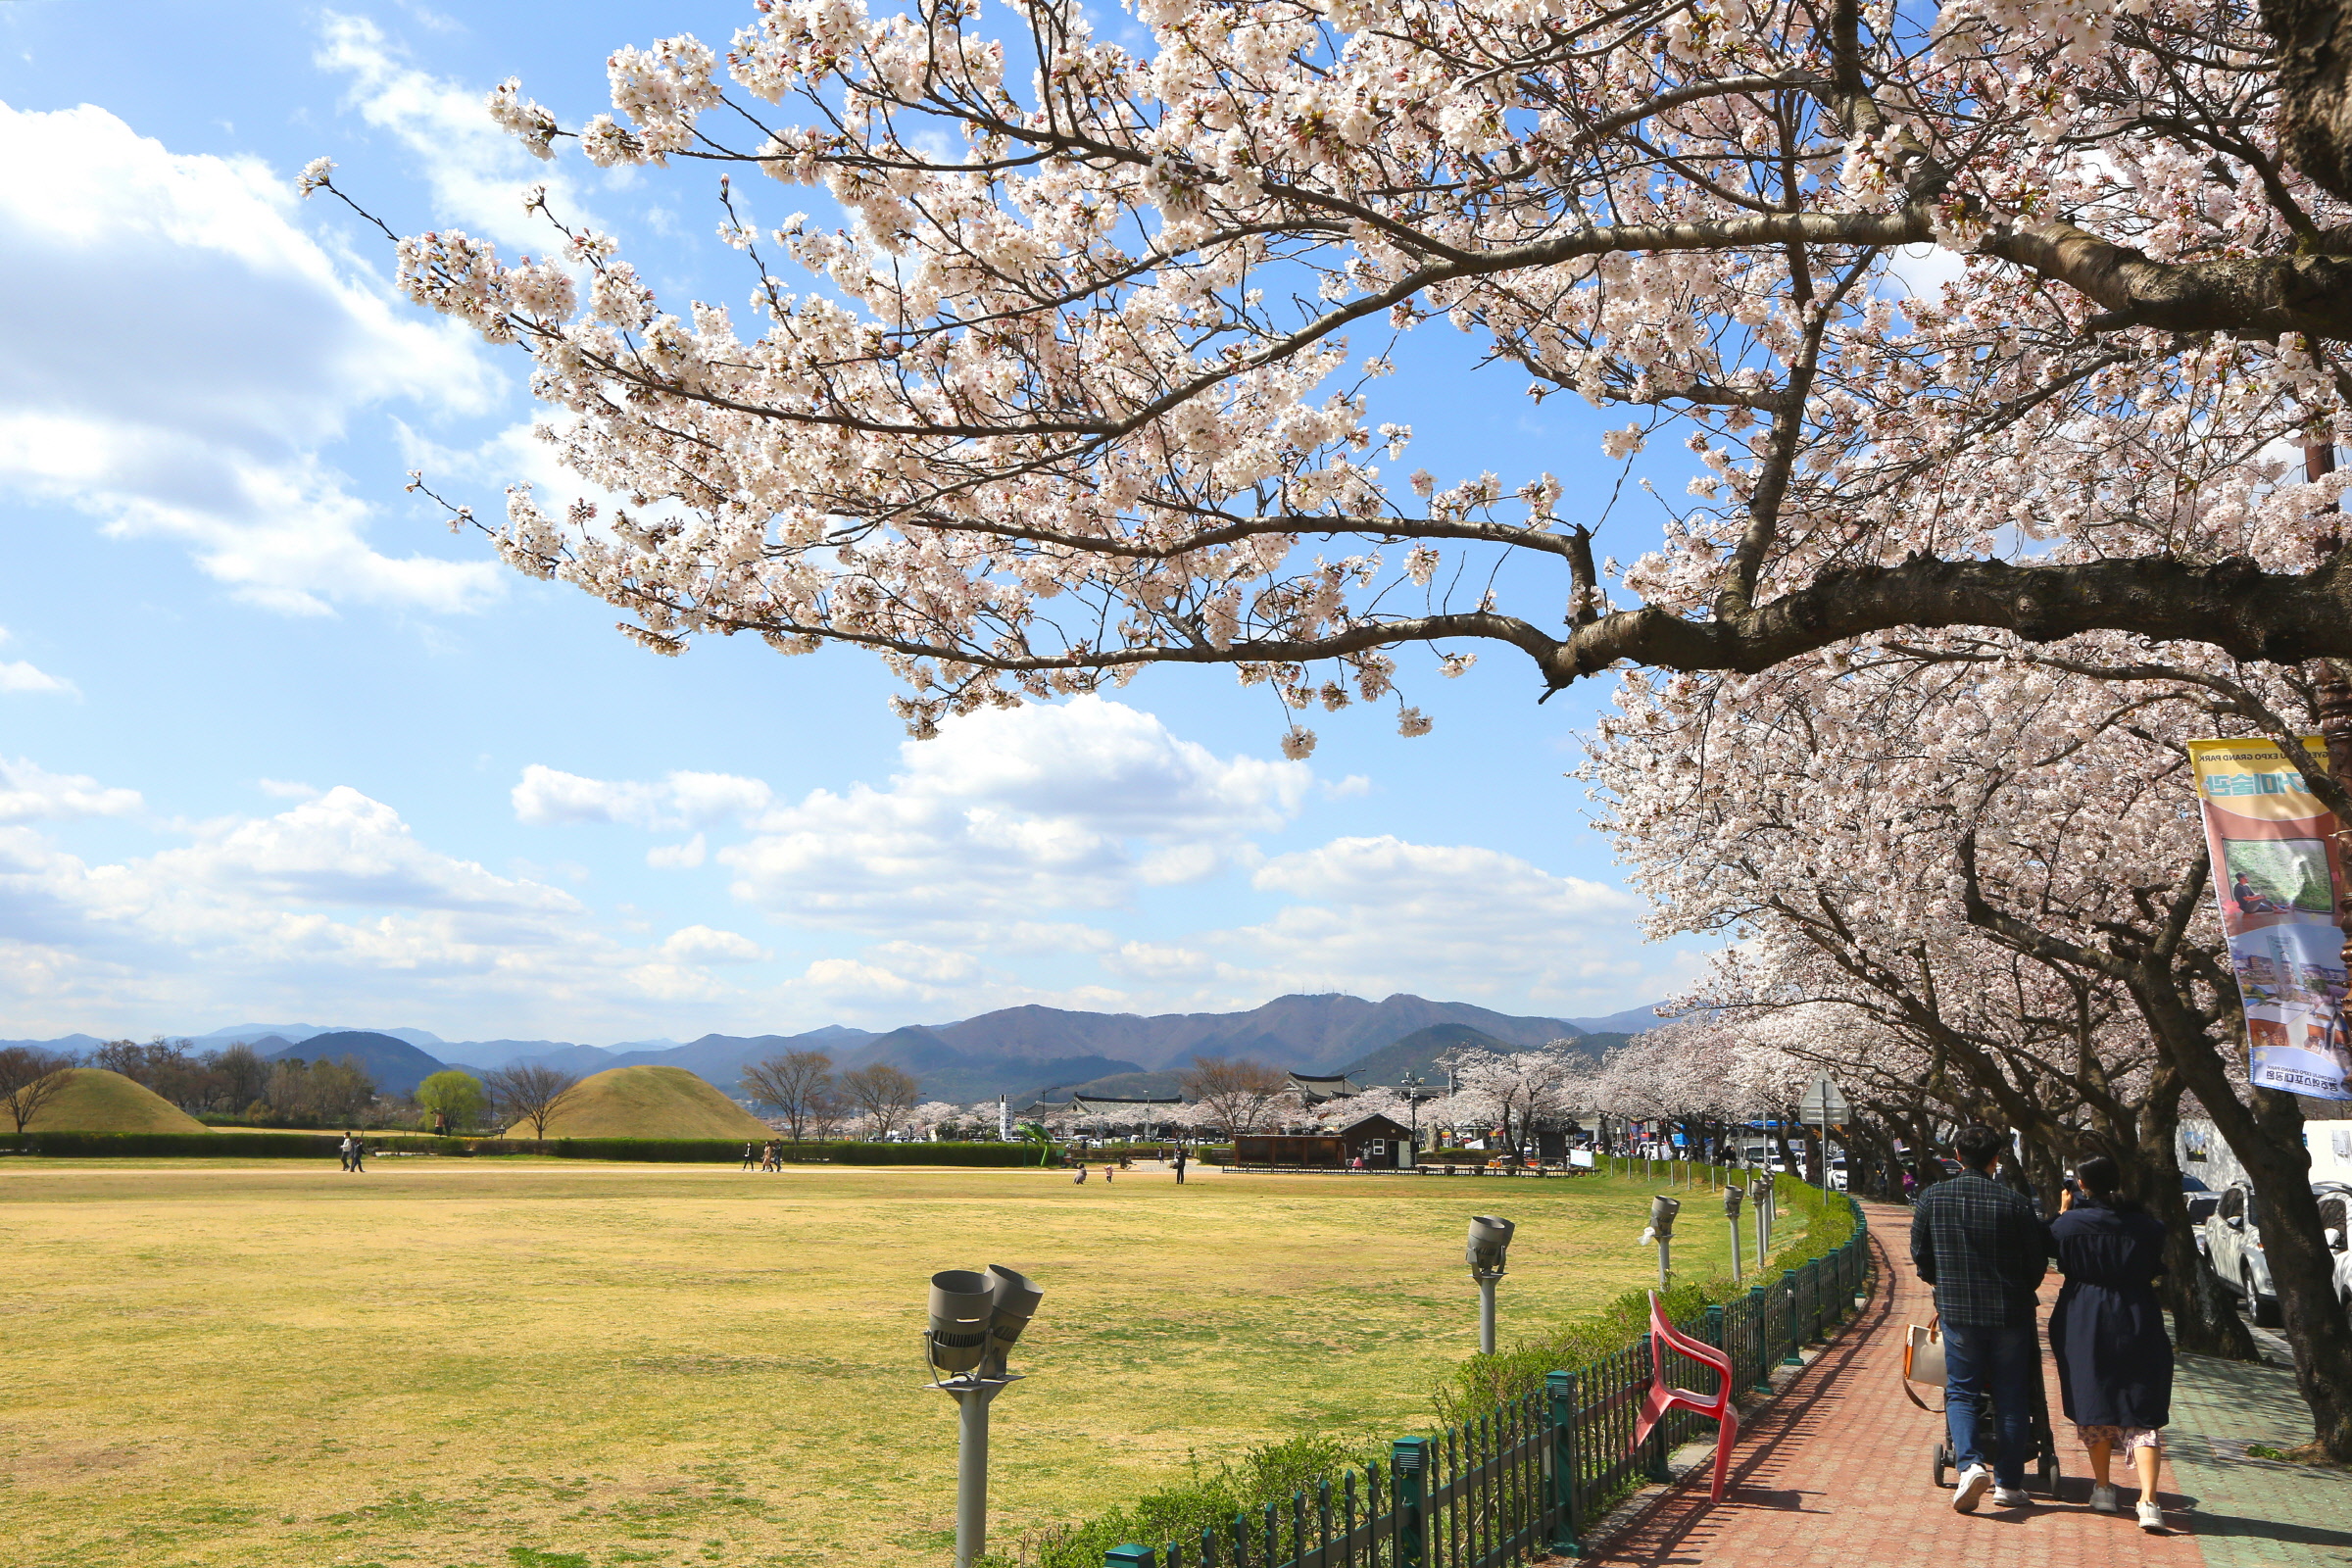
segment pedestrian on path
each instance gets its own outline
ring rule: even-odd
[[[1961,1512],[1975,1511],[1988,1487],[2000,1506],[2023,1506],[2030,1500],[2024,1487],[2040,1369],[2035,1292],[2047,1269],[2051,1239],[2031,1199],[1991,1179],[2008,1137],[1990,1126],[1978,1123],[1962,1128],[1953,1143],[1963,1172],[1921,1191],[1914,1203],[1910,1252],[1921,1278],[1934,1287],[1946,1356],[1946,1406],[1951,1448],[1960,1473],[1952,1507]],[[1984,1431],[1987,1396],[1999,1421],[1998,1437]]]
[[[352,1170],[354,1142],[352,1137],[348,1131],[339,1145],[339,1168],[347,1174]]]
[[[754,1142],[747,1141],[745,1148],[741,1169],[747,1171],[754,1170],[757,1162]]]
[[[2120,1513],[2120,1494],[2109,1475],[2116,1450],[2126,1450],[2139,1477],[2138,1524],[2150,1533],[2164,1529],[2163,1512],[2156,1499],[2162,1429],[2169,1424],[2174,1356],[2153,1281],[2163,1270],[2164,1225],[2121,1194],[2121,1172],[2115,1160],[2096,1154],[2077,1167],[2082,1197],[2050,1227],[2058,1262],[2066,1278],[2048,1327],[2057,1365],[2063,1409],[2088,1450],[2094,1474],[2091,1506],[2102,1513]]]
[[[364,1173],[365,1141],[354,1132],[348,1134],[349,1152],[349,1169],[356,1173]]]

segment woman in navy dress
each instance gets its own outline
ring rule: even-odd
[[[2091,1505],[2101,1512],[2121,1512],[2119,1494],[2110,1478],[2111,1461],[2119,1448],[2128,1453],[2139,1477],[2138,1523],[2151,1533],[2165,1528],[2156,1496],[2162,1430],[2168,1423],[2174,1357],[2153,1281],[2163,1271],[2164,1225],[2121,1194],[2121,1174],[2115,1161],[2101,1154],[2082,1161],[2076,1171],[2085,1196],[2053,1222],[2052,1233],[2065,1281],[2050,1321],[2050,1339],[2059,1373],[2064,1413],[2076,1425],[2095,1470]]]

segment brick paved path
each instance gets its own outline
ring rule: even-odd
[[[2061,1423],[2058,1454],[2064,1477],[2056,1503],[2038,1494],[2026,1509],[1996,1509],[1988,1496],[1974,1516],[1952,1512],[1949,1492],[1932,1488],[1930,1455],[1942,1424],[1904,1399],[1898,1382],[1905,1324],[1928,1321],[1933,1303],[1908,1264],[1908,1209],[1866,1204],[1882,1289],[1844,1334],[1741,1434],[1725,1503],[1710,1506],[1704,1486],[1678,1485],[1625,1536],[1604,1547],[1596,1560],[1636,1568],[2208,1568],[2168,1460],[2162,1495],[2178,1531],[2159,1537],[2140,1532],[2131,1514],[2108,1517],[2088,1509],[2088,1460]],[[2277,1562],[2350,1562],[2321,1546],[2317,1554],[2265,1558]]]

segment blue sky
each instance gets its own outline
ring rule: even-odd
[[[1593,1015],[1656,999],[1693,969],[1695,950],[1642,945],[1638,913],[1565,771],[1605,685],[1537,704],[1532,670],[1494,650],[1450,683],[1407,657],[1407,696],[1438,720],[1434,736],[1403,742],[1377,708],[1312,717],[1323,743],[1308,764],[1280,760],[1281,710],[1223,672],[1155,671],[1110,698],[958,722],[937,743],[906,742],[880,666],[847,651],[786,661],[748,641],[660,660],[621,639],[609,606],[508,572],[402,489],[411,466],[488,514],[511,478],[563,482],[533,441],[520,364],[398,302],[381,239],[290,184],[314,155],[398,229],[447,225],[544,250],[515,193],[537,179],[616,234],[657,290],[740,304],[749,282],[722,245],[706,172],[601,174],[574,157],[539,165],[489,126],[480,94],[511,74],[570,123],[602,108],[606,53],[685,30],[723,44],[747,6],[508,5],[471,11],[151,4],[136,16],[73,0],[0,4],[0,524],[12,548],[0,605],[0,1035],[193,1033],[248,1017],[428,1028],[449,1038],[623,1039],[943,1020],[1021,1001],[1129,1010],[1248,1006],[1287,990],[1410,991],[1516,1010]],[[1407,466],[1568,480],[1563,514],[1595,516],[1621,472],[1599,455],[1600,415],[1570,399],[1531,404],[1517,375],[1467,372],[1468,341],[1440,324],[1410,338],[1372,414],[1416,427]],[[1660,506],[1627,488],[1599,543],[1629,561],[1654,540]],[[821,208],[816,193],[737,184],[761,220]],[[1652,450],[1660,491],[1681,493],[1680,451]]]

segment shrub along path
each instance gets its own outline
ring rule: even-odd
[[[2061,1487],[2055,1502],[2036,1494],[2031,1506],[1959,1515],[1931,1484],[1930,1453],[1941,1424],[1906,1401],[1898,1385],[1905,1327],[1932,1314],[1932,1293],[1913,1273],[1907,1254],[1908,1209],[1865,1204],[1881,1287],[1855,1323],[1741,1432],[1726,1500],[1710,1506],[1701,1477],[1670,1488],[1595,1559],[1632,1568],[1896,1568],[1908,1564],[1945,1564],[1955,1568],[2106,1568],[2110,1565],[2204,1565],[2208,1568],[2352,1564],[2352,1476],[2246,1460],[2238,1446],[2249,1440],[2295,1442],[2307,1434],[2288,1371],[2180,1357],[2162,1498],[2171,1530],[2161,1537],[2141,1532],[2132,1518],[2091,1512],[2087,1458],[2059,1416]],[[2045,1311],[2056,1290],[2055,1275],[2044,1291]],[[2059,1399],[2053,1379],[2048,1396],[2055,1417]]]

